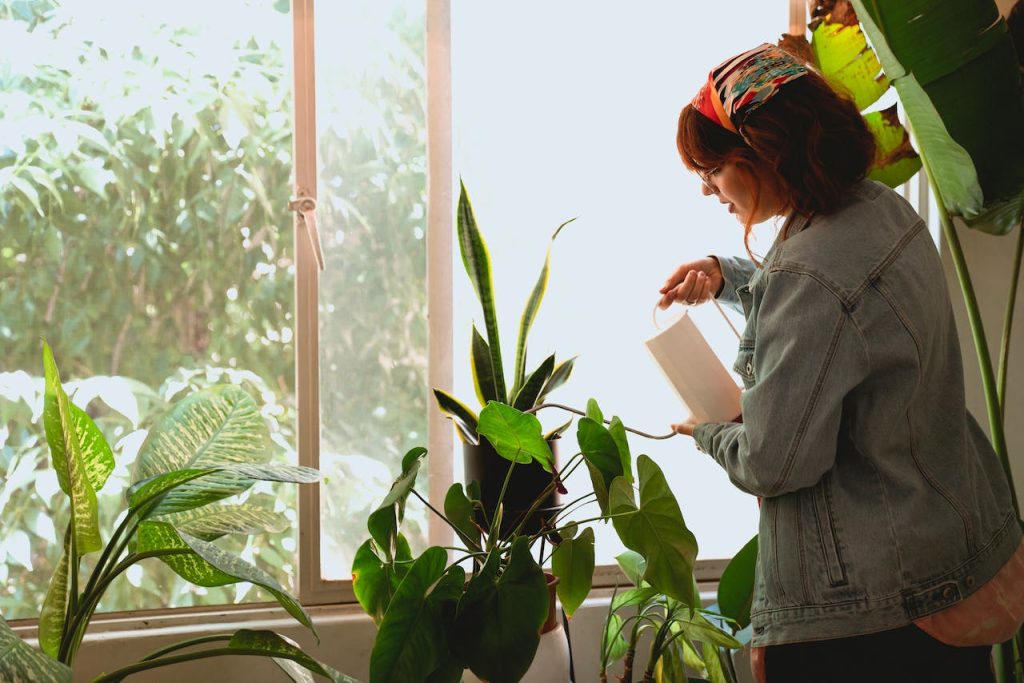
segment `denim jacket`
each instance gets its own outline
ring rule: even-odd
[[[1011,556],[1022,538],[1002,468],[983,431],[966,409],[960,347],[939,256],[924,222],[900,196],[881,184],[866,180],[855,187],[848,202],[832,215],[791,219],[788,239],[776,241],[759,269],[746,259],[719,258],[725,282],[718,298],[742,310],[747,319],[734,369],[743,377],[743,423],[702,423],[693,432],[698,448],[714,457],[738,488],[762,497],[755,593],[752,609],[753,644],[758,646],[850,636],[901,627],[959,601],[990,579]]]

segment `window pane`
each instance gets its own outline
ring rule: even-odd
[[[684,171],[675,148],[676,119],[718,60],[775,38],[786,28],[788,2],[744,3],[742,20],[722,26],[723,6],[712,3],[641,3],[624,7],[575,1],[501,6],[460,0],[453,4],[454,169],[465,181],[490,248],[506,367],[510,366],[519,316],[542,264],[550,233],[567,218],[580,217],[563,231],[553,249],[548,291],[529,341],[528,372],[554,351],[560,360],[579,354],[573,378],[550,399],[579,407],[596,397],[607,415],[619,414],[627,425],[660,435],[685,416],[682,406],[642,344],[655,330],[651,318],[659,286],[679,263],[711,253],[743,254],[742,229],[714,200],[701,196],[697,180]],[[700,545],[700,559],[731,557],[756,531],[756,502],[733,488],[722,470],[683,436],[656,442],[630,437],[633,453],[648,453],[663,468]],[[471,320],[480,320],[479,308],[456,254],[455,309],[456,394],[474,405],[468,359]],[[597,525],[598,562],[608,564],[620,550],[611,525]],[[731,367],[736,343],[723,323],[714,339]],[[590,485],[583,467],[568,484],[570,501]],[[539,416],[547,429],[563,423],[566,415],[547,410]],[[573,434],[562,443],[563,462],[576,451]]]
[[[291,163],[291,26],[288,3],[280,0],[179,0],[173,3],[125,3],[118,0],[37,0],[0,6],[0,231],[0,507],[5,531],[0,546],[0,609],[7,619],[37,616],[70,512],[52,471],[40,418],[42,394],[40,336],[48,340],[75,401],[89,411],[114,448],[117,467],[99,495],[101,532],[108,539],[122,506],[137,452],[156,416],[189,390],[220,382],[242,383],[257,399],[273,436],[273,460],[294,462],[294,397],[292,218],[287,209]],[[217,588],[194,588],[156,560],[146,560],[112,584],[100,606],[105,611],[271,599],[247,584]],[[293,572],[293,532],[217,541],[261,565],[287,587]],[[245,497],[294,518],[295,486],[258,485]]]
[[[366,518],[386,494],[400,467],[401,456],[411,446],[426,444],[426,367],[427,361],[425,211],[426,181],[425,161],[424,3],[407,0],[360,0],[353,2],[327,2],[316,5],[316,50],[319,187],[318,217],[326,264],[320,283],[321,471],[326,475],[322,491],[322,575],[327,580],[349,579],[354,552],[367,537]],[[422,507],[410,500],[403,529],[415,549],[424,546],[427,522]]]

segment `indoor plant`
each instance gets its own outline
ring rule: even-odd
[[[550,608],[543,566],[546,544],[551,543],[552,574],[558,579],[557,593],[568,615],[582,603],[591,587],[595,553],[593,531],[580,525],[610,519],[622,543],[645,559],[641,575],[649,585],[691,611],[697,608],[692,569],[698,546],[658,465],[644,454],[636,457],[636,478],[623,424],[614,417],[607,428],[597,403],[590,400],[586,415],[576,422],[580,451],[566,460],[566,476],[584,462],[590,473],[591,489],[569,504],[544,516],[541,532],[525,532],[525,515],[514,521],[507,533],[496,518],[481,526],[475,514],[487,514],[474,485],[453,484],[441,510],[430,508],[453,528],[464,547],[454,549],[455,561],[449,561],[444,547],[431,547],[415,558],[400,531],[406,499],[413,494],[428,504],[413,488],[425,449],[419,447],[406,453],[401,474],[380,507],[368,517],[370,537],[358,550],[353,565],[353,587],[360,604],[379,626],[371,658],[371,681],[458,681],[465,668],[491,683],[518,681],[529,668],[539,641],[539,630]],[[538,420],[531,414],[492,400],[481,412],[477,430],[511,466],[510,472],[520,465],[545,462],[552,457]],[[566,523],[563,518],[577,506],[596,502],[600,511],[592,518]],[[556,484],[554,478],[534,499],[531,509],[538,509]],[[469,560],[478,568],[467,584],[463,564]],[[494,514],[502,517],[505,508],[499,501]],[[502,494],[512,487],[507,474]],[[530,550],[539,546],[539,562]]]
[[[137,459],[135,482],[126,492],[128,506],[120,524],[104,546],[97,519],[96,495],[115,466],[111,448],[88,414],[68,400],[51,350],[44,341],[43,356],[46,388],[43,417],[52,460],[61,488],[70,500],[70,517],[64,538],[64,555],[52,579],[40,613],[38,632],[40,651],[27,645],[0,618],[0,670],[5,681],[70,681],[74,662],[90,621],[107,586],[131,566],[147,558],[159,558],[185,579],[204,587],[247,581],[265,588],[286,611],[315,634],[315,628],[302,606],[267,573],[218,547],[212,541],[226,534],[251,534],[281,527],[274,513],[245,504],[214,504],[247,490],[258,480],[306,483],[318,481],[318,472],[305,467],[267,464],[266,427],[251,396],[233,385],[221,385],[192,394],[174,405],[148,434]],[[131,674],[184,661],[223,655],[271,656],[290,677],[298,666],[336,681],[353,680],[308,656],[298,647],[273,632],[242,629],[235,633],[206,637],[166,647],[140,661],[99,676],[95,682],[120,681]],[[86,581],[80,570],[83,555],[102,551]],[[217,647],[196,649],[211,643],[221,643]]]
[[[492,400],[523,410],[530,410],[541,404],[549,393],[563,384],[572,373],[575,357],[557,363],[555,354],[548,355],[530,374],[526,372],[528,335],[546,291],[550,259],[550,245],[540,273],[523,310],[518,331],[511,386],[506,381],[495,303],[489,251],[477,223],[465,185],[461,183],[457,215],[457,230],[462,261],[481,306],[486,337],[473,324],[471,333],[470,362],[475,392],[482,407]],[[444,390],[435,387],[434,394],[440,408],[452,421],[463,445],[466,482],[479,481],[484,510],[493,517],[501,487],[509,466],[478,433],[478,416],[476,412]],[[537,493],[546,488],[557,465],[555,440],[571,421],[545,435],[554,457],[538,464],[528,463],[516,470],[504,501],[507,509],[521,511],[528,507]],[[556,486],[542,505],[552,509],[558,503]],[[558,225],[551,238],[552,244],[564,226],[574,219]],[[536,518],[528,520],[528,527],[536,531]]]

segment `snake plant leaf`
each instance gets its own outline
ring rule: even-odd
[[[70,523],[65,534],[62,556],[51,580],[40,613],[38,627],[38,638],[40,649],[55,660],[58,656],[70,596],[70,576],[72,555],[71,544],[72,527]]]
[[[549,273],[551,250],[555,240],[563,228],[577,218],[572,218],[559,225],[552,235],[546,254],[544,264],[532,291],[526,303],[521,317],[517,341],[514,374],[513,393],[520,389],[525,381],[525,373],[527,338],[540,306],[547,288]]]
[[[686,526],[678,504],[657,464],[646,455],[640,455],[637,460],[640,487],[639,506],[634,502],[632,485],[622,476],[612,482],[609,492],[609,506],[611,514],[616,515],[612,520],[618,536],[626,547],[641,554],[646,562],[643,578],[655,588],[670,597],[679,600],[692,609],[699,606],[693,583],[693,566],[697,553],[697,540]]]
[[[878,58],[868,46],[855,14],[846,0],[841,0],[833,3],[827,16],[813,27],[811,46],[815,62],[825,80],[837,90],[850,95],[860,111],[864,111],[881,97],[889,87],[889,81],[883,73]]]
[[[477,431],[478,417],[472,410],[445,391],[438,389],[432,389],[440,410],[451,419],[456,428],[461,440],[466,443],[477,444],[478,440]]]
[[[577,442],[587,464],[601,513],[608,514],[608,493],[614,480],[624,476],[623,466],[618,447],[615,440],[603,424],[590,417],[584,417],[577,422]],[[594,413],[588,403],[588,414],[595,414],[600,418],[600,410]],[[596,403],[590,402],[596,409]]]
[[[417,558],[400,584],[382,621],[371,653],[370,666],[370,682],[405,681],[415,683],[425,680],[427,674],[441,664],[441,656],[446,647],[439,605],[430,603],[430,588],[444,575],[447,555],[441,547],[431,547]],[[446,593],[443,580],[437,588]]]
[[[481,336],[475,325],[473,325],[470,358],[471,369],[474,387],[477,397],[481,405],[485,405],[492,400],[499,400],[495,374],[489,345],[485,339]]]
[[[457,211],[457,231],[462,261],[482,308],[495,381],[497,400],[504,402],[508,400],[504,380],[502,360],[489,253],[481,232],[478,227],[466,187],[460,180],[460,194]]]
[[[566,421],[566,422],[544,434],[545,441],[550,441],[559,437],[572,425],[573,417]]]
[[[595,540],[593,528],[587,527],[577,538],[565,538],[555,549],[551,557],[552,573],[560,579],[555,589],[567,615],[571,617],[591,591],[595,561]]]
[[[86,451],[76,416],[71,403],[61,384],[59,373],[50,346],[44,340],[43,351],[45,382],[44,405],[44,423],[53,462],[61,488],[71,499],[71,522],[74,536],[72,564],[77,566],[77,557],[101,549],[103,545],[98,526],[98,513],[96,493],[89,474],[90,466],[87,461],[101,459],[105,455],[97,449]],[[93,464],[94,471],[105,469],[105,465]]]
[[[461,483],[454,483],[448,490],[443,504],[445,516],[456,530],[466,547],[474,550],[479,549],[479,543],[480,531],[474,522],[474,506],[472,501],[466,496]]]
[[[459,604],[454,624],[451,645],[455,653],[479,678],[495,683],[513,683],[520,680],[532,662],[539,643],[539,633],[548,613],[548,591],[543,571],[531,555],[527,537],[519,536],[513,542],[507,565],[499,576],[500,555],[498,550],[491,551],[480,571],[474,574]]]
[[[136,463],[135,481],[145,479],[177,470],[192,468],[197,469],[235,464],[249,464],[266,463],[270,457],[267,428],[254,399],[245,390],[233,385],[217,385],[194,393],[176,403],[158,422],[150,432],[140,449]]]
[[[922,168],[922,161],[911,145],[909,135],[898,118],[896,104],[888,108],[863,115],[865,122],[875,138],[877,147],[877,159],[869,174],[871,179],[884,183],[890,187],[898,187],[914,176]]]
[[[546,358],[536,370],[532,372],[522,385],[513,400],[513,406],[519,410],[529,410],[537,405],[540,393],[553,372],[555,364],[555,356],[552,354]]]
[[[291,527],[290,521],[283,515],[263,507],[247,503],[235,505],[208,505],[198,508],[162,515],[156,520],[169,523],[177,530],[205,541],[211,541],[229,534],[251,535],[266,533],[280,533]]]
[[[852,0],[864,29],[899,94],[926,165],[948,210],[971,220],[986,212],[994,222],[985,225],[973,220],[973,226],[999,235],[1011,230],[1020,219],[1010,211],[993,211],[993,207],[1005,202],[1017,203],[1024,188],[1024,107],[1020,95],[1020,78],[1016,55],[1004,21],[995,3],[969,0],[948,0],[938,3],[927,0]],[[967,158],[967,169],[959,168]]]
[[[481,411],[478,432],[489,441],[499,455],[515,463],[525,464],[535,460],[548,472],[552,472],[552,457],[550,448],[543,437],[541,424],[534,415],[522,412],[510,406],[495,402],[491,402]]]
[[[555,389],[563,385],[569,378],[573,369],[576,358],[575,356],[556,365],[551,375],[544,385],[537,399],[536,403],[542,403],[548,394]]]
[[[378,556],[373,540],[368,540],[356,551],[352,568],[353,591],[357,600],[363,609],[379,626],[397,589],[412,563],[411,549],[405,537],[399,533],[396,543],[395,562],[386,562]]]
[[[722,615],[735,621],[741,630],[750,624],[750,614],[753,596],[758,548],[758,536],[756,535],[745,544],[730,561],[723,572],[718,589],[718,598],[719,610]]]
[[[134,553],[144,557],[156,556],[182,578],[199,586],[212,587],[227,585],[243,581],[250,582],[267,590],[287,612],[317,635],[315,627],[302,606],[271,576],[259,568],[212,544],[178,531],[165,522],[145,521],[140,524],[137,531]]]
[[[0,617],[0,671],[3,675],[3,683],[72,683],[72,672],[70,668],[38,650],[30,646],[13,631],[2,617]]]
[[[317,470],[302,466],[267,464],[233,464],[168,472],[134,484],[126,491],[131,509],[138,509],[160,498],[156,505],[144,512],[144,518],[189,510],[241,493],[249,488],[257,481],[275,481],[295,483],[313,483],[320,480],[320,474]]]
[[[328,665],[315,659],[307,654],[293,642],[272,631],[242,629],[233,634],[227,645],[228,651],[236,651],[240,654],[271,657],[293,681],[313,681],[308,672],[313,672],[335,683],[359,683],[354,679],[339,672]]]
[[[634,480],[632,472],[632,461],[624,424],[619,417],[613,416],[608,427],[608,431],[617,446],[622,469],[622,474],[630,483]]]
[[[398,530],[404,518],[406,500],[414,487],[423,457],[427,452],[425,448],[417,447],[407,452],[403,459],[402,473],[393,483],[391,488],[379,507],[368,516],[367,525],[369,531],[378,548],[384,552],[385,558],[389,561],[396,556],[397,548]]]

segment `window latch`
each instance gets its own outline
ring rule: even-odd
[[[288,210],[295,212],[303,224],[317,263],[319,271],[323,271],[325,266],[321,243],[316,222],[316,211],[317,203],[314,197],[301,195],[289,201]]]

